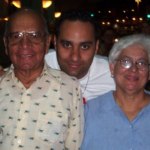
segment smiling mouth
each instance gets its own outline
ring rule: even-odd
[[[126,78],[133,81],[137,81],[139,79],[137,77],[127,76],[124,77]]]
[[[20,55],[20,57],[31,57],[33,55]]]

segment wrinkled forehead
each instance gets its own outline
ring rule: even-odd
[[[149,57],[147,56],[149,56],[147,50],[142,46],[144,45],[138,44],[134,44],[136,45],[129,46],[123,49],[118,57],[127,56],[125,57],[136,58],[145,59],[149,61]]]
[[[23,12],[19,12],[13,15],[10,19],[8,23],[8,33],[12,32],[23,31],[21,30],[26,31],[37,31],[44,32],[44,25],[43,21],[36,13],[29,11],[21,11]]]

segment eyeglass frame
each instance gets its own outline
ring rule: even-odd
[[[116,59],[114,60],[118,62],[119,61],[122,67],[126,69],[128,69],[132,67],[132,66],[134,62],[137,68],[138,69],[141,71],[145,71],[146,69],[146,68],[143,70],[139,69],[138,66],[137,67],[138,63],[138,62],[136,62],[129,60],[125,60],[131,62],[131,66],[129,68],[125,68],[122,64],[121,61],[124,61],[122,59],[118,60]],[[147,64],[147,68],[149,68],[149,66],[150,64]],[[139,63],[140,63],[141,62],[139,62]],[[149,70],[150,69],[148,69],[148,70]]]
[[[16,34],[15,33],[17,34],[18,33],[18,35],[21,33],[21,37],[22,36],[20,40],[20,41],[19,41],[15,43],[10,45],[15,45],[19,43],[20,43],[21,39],[22,40],[25,33],[28,38],[28,34],[33,33],[37,33],[41,35],[41,42],[38,43],[34,42],[33,42],[29,39],[31,43],[40,44],[42,41],[43,36],[50,36],[48,35],[50,34],[46,33],[42,35],[41,33],[34,31],[22,31],[22,32],[15,32],[9,33],[6,37],[7,40],[9,40],[9,36],[12,34]]]

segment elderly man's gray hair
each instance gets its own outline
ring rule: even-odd
[[[6,23],[5,27],[4,36],[7,37],[8,32],[9,28],[9,24],[11,21],[12,17],[16,14],[20,12],[28,12],[26,11],[31,12],[32,12],[38,15],[42,22],[43,22],[44,27],[44,31],[48,36],[49,33],[47,23],[44,17],[39,13],[32,9],[27,8],[24,8],[20,9],[14,13],[10,16],[8,21]]]

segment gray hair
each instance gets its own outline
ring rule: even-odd
[[[131,46],[138,45],[139,45],[145,50],[148,52],[149,62],[150,60],[150,36],[147,36],[142,34],[138,34],[136,35],[132,35],[121,38],[118,42],[114,44],[109,54],[109,63],[114,64],[115,62],[115,60],[119,55],[122,51],[122,50]]]
[[[11,20],[15,14],[17,14],[21,12],[32,12],[38,15],[39,17],[43,22],[44,27],[44,31],[48,36],[49,33],[47,23],[44,17],[39,13],[32,9],[26,8],[22,8],[20,9],[14,13],[10,16],[8,21],[6,22],[5,27],[4,36],[6,37],[8,33],[9,27],[9,23],[10,25]]]

